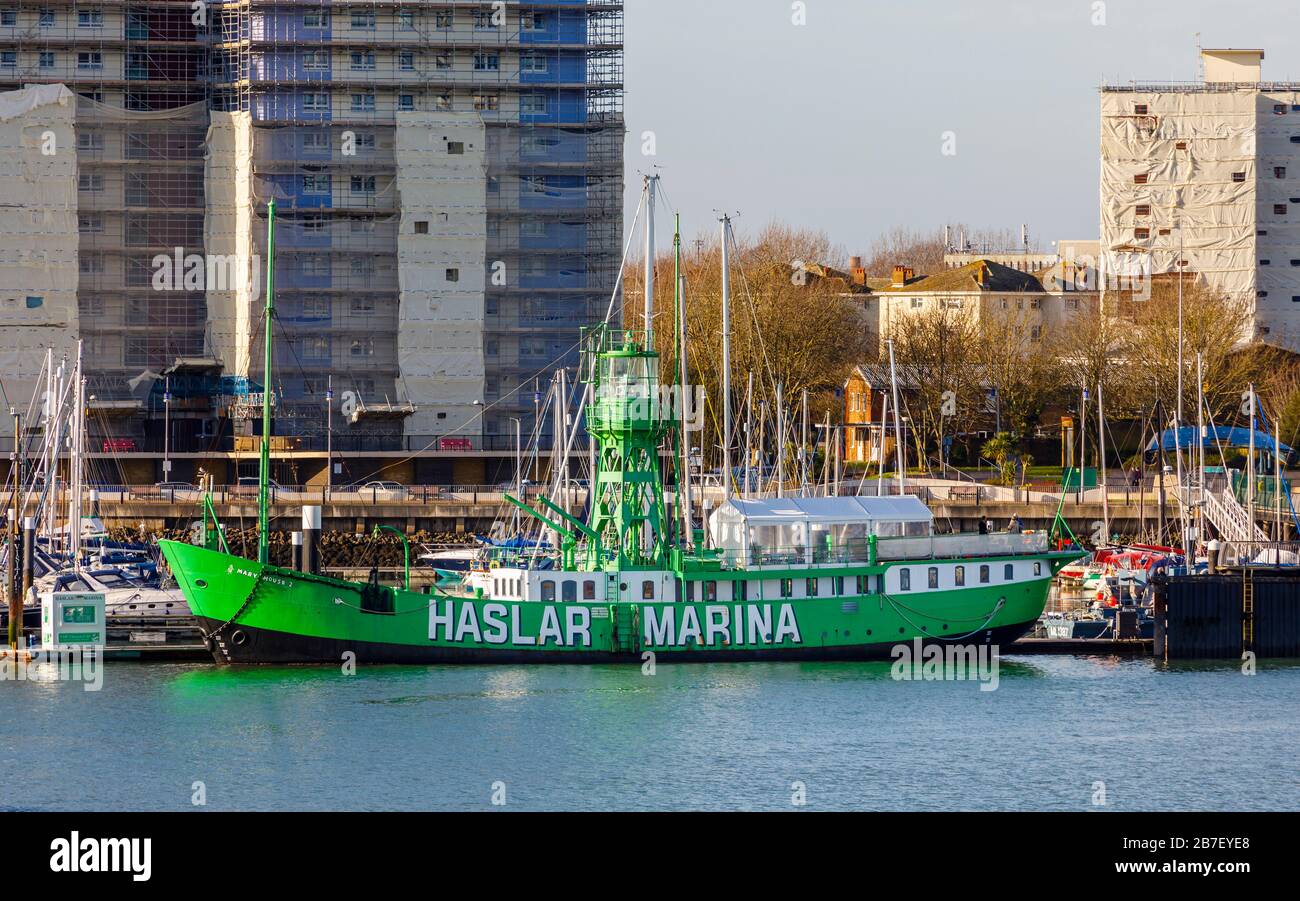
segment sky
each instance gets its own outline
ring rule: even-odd
[[[824,231],[849,254],[866,254],[875,237],[897,226],[929,231],[950,222],[1014,233],[1028,223],[1033,244],[1046,251],[1058,239],[1095,239],[1099,232],[1099,84],[1198,80],[1198,47],[1263,48],[1264,79],[1300,81],[1300,3],[1287,0],[804,0],[805,24],[796,26],[793,0],[626,0],[626,226],[630,227],[645,172],[660,173],[668,208],[681,212],[686,238],[717,229],[718,209],[738,214],[737,231],[752,232],[773,220]],[[653,132],[654,156],[643,154],[645,132]]]

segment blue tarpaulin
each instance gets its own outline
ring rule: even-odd
[[[1204,436],[1198,441],[1199,430],[1193,426],[1185,426],[1176,430],[1168,429],[1160,436],[1164,451],[1171,452],[1178,448],[1185,449],[1203,443],[1205,447],[1211,449],[1220,445],[1225,447],[1248,448],[1251,442],[1251,430],[1243,427],[1209,426],[1205,427]],[[1275,442],[1272,435],[1256,430],[1254,434],[1254,445],[1257,450],[1273,455]],[[1281,456],[1285,458],[1291,455],[1293,449],[1282,443],[1280,447]],[[1154,437],[1145,449],[1150,453],[1158,448]]]

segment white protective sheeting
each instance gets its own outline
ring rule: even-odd
[[[248,376],[250,372],[251,337],[255,312],[253,306],[260,283],[260,259],[253,246],[252,131],[251,115],[246,112],[212,112],[206,139],[205,183],[210,187],[205,193],[204,249],[209,264],[206,270],[216,277],[207,281],[205,293],[208,313],[208,345],[228,375]]]
[[[1148,92],[1102,91],[1101,218],[1103,265],[1112,276],[1134,271],[1154,275],[1177,272],[1180,251],[1189,271],[1195,272],[1213,288],[1254,305],[1256,293],[1257,166],[1257,94],[1253,90],[1190,92]]]
[[[0,94],[0,217],[0,373],[9,401],[24,410],[32,397],[48,346],[54,348],[55,359],[74,355],[79,328],[77,297],[79,258],[77,151],[74,95],[65,87],[56,83]]]
[[[481,118],[475,113],[396,113],[396,168],[401,217],[398,238],[400,301],[398,333],[398,359],[402,383],[417,412],[405,421],[408,434],[451,434],[467,437],[482,431],[480,416],[485,389],[483,333],[486,289],[487,189],[486,132]],[[509,278],[503,263],[493,268],[492,278]]]

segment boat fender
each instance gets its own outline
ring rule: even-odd
[[[231,634],[231,639],[232,643],[237,646],[243,646],[247,641],[247,635],[241,630],[237,630]]]

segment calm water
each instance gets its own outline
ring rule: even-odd
[[[1231,665],[1159,665],[1145,660],[1021,657],[1003,659],[998,690],[982,693],[974,682],[895,682],[886,664],[663,666],[650,678],[635,668],[365,668],[355,677],[313,668],[221,670],[206,666],[107,664],[102,691],[86,693],[80,683],[0,683],[0,808],[111,809],[191,809],[192,782],[205,783],[208,809],[491,809],[492,783],[504,782],[509,809],[791,809],[791,782],[805,783],[809,809],[1090,809],[1094,782],[1102,780],[1112,809],[1300,809],[1296,748],[1300,746],[1300,663],[1263,663],[1253,678]]]

